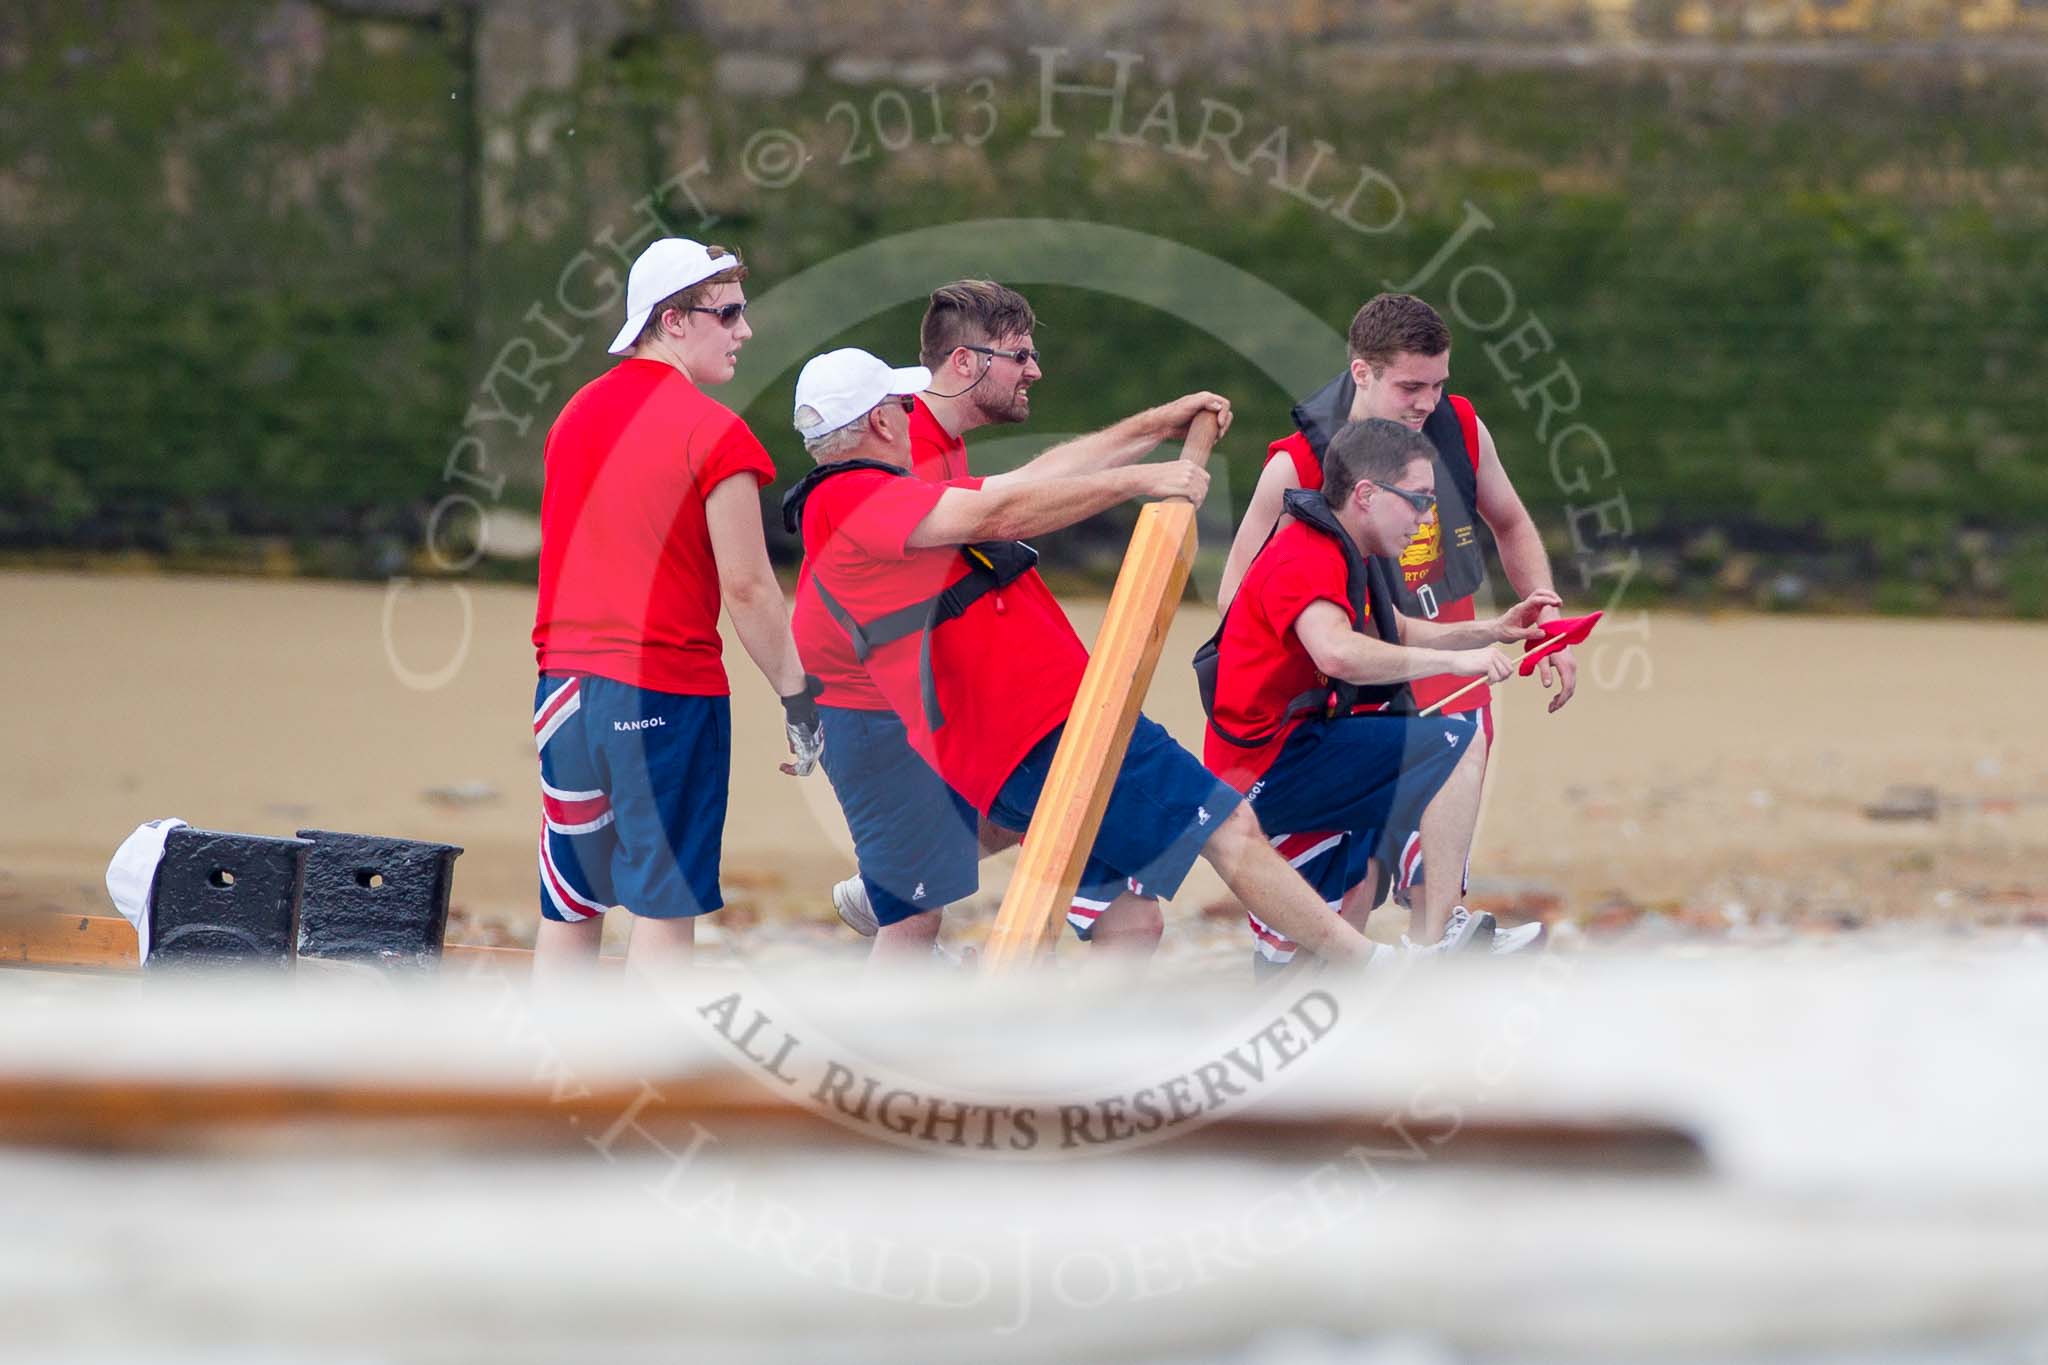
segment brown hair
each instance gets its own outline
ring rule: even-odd
[[[1383,293],[1366,302],[1353,317],[1348,334],[1349,355],[1370,365],[1377,374],[1399,354],[1411,353],[1427,357],[1441,355],[1451,347],[1451,333],[1440,315],[1428,304],[1414,295]]]
[[[730,283],[737,283],[747,278],[747,270],[737,251],[715,244],[706,244],[706,254],[714,259],[731,255],[734,262],[732,266],[668,296],[653,307],[636,340],[635,345],[646,343],[659,335],[661,319],[669,311],[680,310],[687,316],[688,310],[701,304],[716,287]]]
[[[1427,436],[1400,423],[1382,419],[1367,419],[1348,423],[1331,438],[1323,458],[1323,494],[1333,507],[1342,505],[1361,481],[1369,480],[1392,485],[1418,459],[1433,458],[1435,447]]]
[[[946,284],[933,292],[920,328],[920,360],[928,368],[937,369],[956,348],[965,344],[989,344],[999,338],[1034,332],[1037,320],[1029,303],[1022,295],[993,281],[968,279]]]

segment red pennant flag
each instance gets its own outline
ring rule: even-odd
[[[1550,655],[1569,646],[1584,642],[1604,613],[1596,611],[1588,615],[1574,618],[1565,618],[1539,623],[1546,638],[1541,641],[1530,641],[1525,644],[1525,656],[1519,667],[1519,676],[1531,676],[1537,664]]]

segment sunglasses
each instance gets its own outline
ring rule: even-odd
[[[743,301],[724,304],[717,307],[691,306],[689,310],[694,313],[703,313],[715,316],[720,324],[729,328],[743,315],[747,307],[747,303]]]
[[[1434,494],[1417,493],[1371,479],[1364,480],[1375,487],[1392,494],[1399,498],[1420,514],[1428,514],[1436,505],[1437,500]]]
[[[961,348],[981,354],[1008,359],[1022,365],[1037,361],[1042,353],[1035,348],[1021,347],[1013,349],[1001,349],[988,346],[963,344]]]
[[[916,405],[916,395],[888,395],[869,410],[869,414],[898,405],[905,414],[914,412]]]

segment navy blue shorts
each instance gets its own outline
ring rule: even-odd
[[[1218,779],[1155,722],[1139,715],[1081,880],[1079,896],[1108,902],[1135,880],[1150,894],[1170,898],[1177,890],[1209,838],[1244,796]],[[1043,788],[1062,730],[1057,728],[1029,752],[1000,789],[987,815],[992,823],[1014,829],[1026,829]],[[1076,922],[1075,929],[1085,940],[1089,932]]]
[[[1367,715],[1303,724],[1290,735],[1279,757],[1250,794],[1255,811],[1273,843],[1335,911],[1346,892],[1365,877],[1372,857],[1393,873],[1405,842],[1479,730],[1469,717],[1461,714],[1426,719]],[[1296,945],[1248,912],[1258,954],[1270,963],[1283,964],[1295,957]]]
[[[1341,910],[1343,897],[1362,872],[1364,856],[1354,856],[1353,840],[1345,833],[1323,831],[1268,835],[1270,844],[1311,887],[1333,912]],[[1293,959],[1298,947],[1247,909],[1246,914],[1258,954],[1265,960],[1282,966]],[[1353,874],[1354,863],[1361,871]]]
[[[1472,717],[1464,714],[1424,718],[1364,715],[1301,724],[1290,734],[1272,767],[1250,790],[1249,799],[1263,829],[1272,832],[1332,831],[1351,835],[1354,873],[1362,876],[1364,858],[1380,850],[1387,832],[1417,830],[1423,813],[1479,731]]]
[[[825,741],[822,763],[851,831],[859,867],[876,920],[886,926],[969,897],[978,889],[978,816],[972,805],[953,791],[911,747],[902,721],[892,711],[868,711],[821,706]]]
[[[539,859],[542,915],[557,922],[581,921],[618,904],[638,916],[667,919],[701,915],[722,907],[719,873],[730,769],[730,709],[728,697],[667,694],[599,677],[542,674],[536,690],[535,739],[539,751],[543,812]]]

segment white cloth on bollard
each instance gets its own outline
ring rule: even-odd
[[[115,908],[137,928],[140,958],[145,960],[148,954],[150,902],[156,873],[170,830],[188,825],[182,819],[167,817],[143,823],[123,841],[109,863],[105,881]]]

